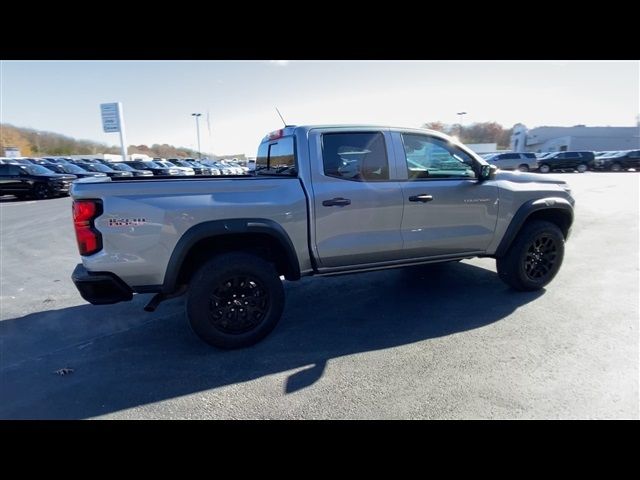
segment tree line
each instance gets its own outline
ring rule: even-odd
[[[121,153],[120,147],[106,145],[108,144],[87,140],[78,140],[68,136],[52,132],[43,131],[6,124],[0,124],[0,156],[4,156],[4,149],[8,147],[14,147],[19,149],[22,156],[44,156],[87,155],[107,153],[112,155]],[[197,151],[182,147],[177,147],[166,144],[154,144],[150,146],[144,145],[128,145],[128,154],[139,153],[148,155],[152,157],[170,158],[179,157],[198,157]],[[218,158],[214,155],[202,151],[202,155],[211,158]]]
[[[464,126],[460,124],[448,124],[438,121],[434,121],[423,124],[423,128],[434,130],[450,135],[456,135],[461,142],[466,144],[485,143],[496,143],[498,148],[508,148],[510,143],[510,139],[512,132],[512,128],[507,129],[496,122],[479,122]]]

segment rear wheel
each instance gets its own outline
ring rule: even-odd
[[[213,346],[224,349],[242,348],[255,344],[266,336],[274,329],[282,314],[285,299],[283,285],[273,265],[258,256],[244,253],[230,253],[215,257],[206,263],[199,269],[191,280],[186,303],[186,310],[190,325],[195,333],[204,341]]]
[[[615,162],[613,163],[612,163],[610,167],[610,171],[615,172],[620,172],[622,169],[621,163]]]
[[[524,226],[505,255],[496,261],[498,275],[503,281],[516,290],[527,291],[540,289],[552,281],[559,270],[563,260],[564,252],[564,237],[561,231],[555,224],[545,221],[536,220],[528,223]]]
[[[541,164],[539,168],[540,173],[549,173],[551,170],[550,166],[547,164]]]
[[[45,199],[50,197],[51,193],[49,188],[46,184],[40,183],[38,183],[34,185],[33,190],[33,194],[34,198],[39,199]]]
[[[583,173],[587,171],[588,170],[588,166],[585,164],[579,164],[576,168],[579,173]]]
[[[528,172],[529,170],[529,169],[528,165],[524,164],[521,164],[517,169],[522,172]]]

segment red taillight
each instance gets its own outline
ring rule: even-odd
[[[100,200],[78,200],[73,202],[73,218],[75,230],[79,251],[81,255],[92,255],[102,249],[102,237],[99,231],[94,228],[94,221],[102,212],[102,206]]]

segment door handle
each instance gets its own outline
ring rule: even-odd
[[[343,206],[350,205],[352,200],[339,197],[323,201],[322,204],[324,206]]]
[[[433,200],[433,195],[421,194],[419,195],[411,196],[409,197],[409,201],[414,202],[420,202],[425,203]]]

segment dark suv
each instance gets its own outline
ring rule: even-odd
[[[538,168],[540,173],[548,173],[553,170],[568,171],[574,171],[576,170],[581,173],[586,172],[595,159],[595,155],[593,151],[564,151],[562,152],[556,152],[543,158],[538,159]]]
[[[55,173],[43,166],[38,165],[8,164],[2,164],[0,167],[0,195],[11,194],[21,199],[31,196],[37,199],[42,199],[60,195],[64,195],[68,194],[70,183],[78,177],[72,175]]]
[[[636,169],[640,168],[640,150],[631,150],[627,151],[608,152],[601,156],[596,157],[594,164],[594,169],[608,170],[616,172],[632,168]]]

